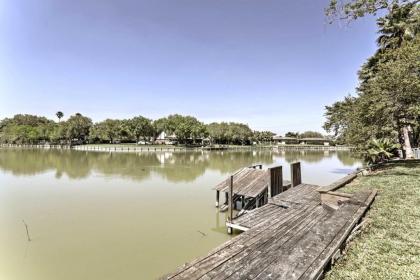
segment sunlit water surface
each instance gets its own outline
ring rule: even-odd
[[[298,160],[302,162],[303,182],[323,185],[331,183],[362,164],[347,152],[278,152],[262,151],[204,152],[121,153],[91,152],[73,151],[0,149],[0,280],[60,280],[153,279],[200,255],[229,239],[224,226],[225,214],[219,214],[214,206],[215,192],[211,188],[236,169],[256,163],[262,163],[266,166],[283,165],[285,179],[290,179],[289,163]],[[27,224],[31,240],[29,243],[23,221]]]

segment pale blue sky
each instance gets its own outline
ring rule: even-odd
[[[375,50],[376,27],[373,18],[366,18],[348,25],[344,23],[329,25],[324,15],[327,0],[63,0],[0,0],[0,119],[18,113],[42,114],[53,119],[57,110],[63,111],[66,116],[79,112],[97,121],[107,118],[128,118],[139,114],[152,118],[158,118],[173,113],[194,115],[205,123],[218,120],[247,122],[253,129],[268,129],[280,134],[289,131],[322,130],[324,107],[354,91],[359,67]]]

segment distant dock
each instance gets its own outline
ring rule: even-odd
[[[83,151],[122,152],[154,152],[185,151],[257,151],[261,150],[276,151],[345,151],[351,151],[353,147],[339,146],[306,145],[255,145],[233,146],[228,145],[206,146],[169,146],[153,145],[149,146],[116,144],[114,145],[102,144],[96,145],[92,144],[80,145],[75,145],[71,146],[67,145],[29,144],[0,144],[0,148],[21,148],[44,149],[70,149]]]

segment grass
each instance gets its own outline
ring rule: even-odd
[[[352,192],[366,188],[371,189],[376,187],[378,194],[365,218],[368,219],[366,226],[358,236],[351,242],[348,251],[324,278],[328,280],[345,279],[393,279],[416,280],[420,279],[420,164],[401,164],[403,165],[390,166],[376,171],[371,175],[359,177],[353,182],[339,191]]]

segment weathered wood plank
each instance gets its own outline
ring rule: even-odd
[[[318,186],[306,184],[301,184],[282,193],[274,197],[269,199],[269,203],[278,204],[280,204],[284,202],[299,203],[303,203],[309,200],[317,200],[321,199],[319,193],[315,190],[319,187]]]
[[[260,208],[250,211],[249,215],[247,214],[241,217],[234,220],[234,223],[245,227],[250,228],[254,227],[262,221],[273,217],[277,217],[289,215],[296,211],[297,211],[301,208],[300,204],[299,206],[286,209],[276,205],[268,204]],[[261,209],[264,211],[257,211]]]
[[[264,233],[259,242],[247,248],[233,258],[228,260],[207,274],[211,279],[240,278],[245,275],[252,278],[252,274],[246,272],[248,269],[260,266],[268,256],[265,254],[272,246],[279,246],[280,243],[285,242],[299,231],[305,230],[310,224],[315,222],[322,209],[319,208],[315,210],[306,211],[297,217],[286,227],[279,228],[276,230],[268,230]],[[283,237],[279,240],[279,236]]]
[[[301,176],[301,163],[299,162],[295,162],[290,165],[291,173],[291,183],[292,187],[294,187],[302,183]]]
[[[231,176],[230,181],[230,185],[228,199],[228,217],[229,221],[232,221],[233,219],[233,188],[234,178],[235,177]]]
[[[357,173],[355,172],[354,172],[331,184],[327,186],[325,186],[318,188],[318,191],[321,192],[325,192],[334,191],[349,183],[357,177]]]
[[[260,234],[266,231],[266,228],[277,228],[288,225],[294,222],[294,218],[309,208],[313,209],[314,205],[309,205],[285,218],[275,218],[262,222],[250,231],[245,232],[213,250],[207,255],[184,265],[176,272],[165,277],[164,279],[190,279],[191,274],[200,269],[212,268],[220,264],[227,257],[231,257],[242,250],[246,246],[251,246],[260,239]]]
[[[270,213],[280,211],[285,208],[277,209],[268,205],[275,205],[278,207],[290,207],[299,203],[304,203],[311,200],[315,201],[320,202],[319,194],[315,191],[318,186],[302,184],[290,190],[285,193],[278,195],[274,198],[269,199],[268,204],[260,208],[255,209],[249,212],[234,220],[234,223],[248,228],[252,226],[254,219],[264,219],[267,211],[266,209],[271,209]],[[294,204],[290,204],[291,201]]]
[[[230,175],[229,177],[218,184],[213,188],[214,190],[225,191],[225,193],[229,185]],[[233,174],[234,178],[234,180],[237,180],[242,177],[246,175],[247,173],[252,172],[252,169],[248,168],[242,168]]]
[[[289,218],[287,223],[282,222],[284,221],[278,220],[278,225],[274,224],[269,227],[265,224],[260,225],[264,230],[258,237],[258,241],[251,244],[246,244],[238,254],[229,257],[224,259],[220,264],[206,274],[213,279],[217,279],[216,275],[220,274],[219,277],[222,276],[222,277],[226,276],[226,269],[233,264],[242,263],[244,259],[248,257],[252,252],[259,251],[259,247],[263,246],[265,244],[271,244],[272,239],[277,235],[282,236],[288,232],[293,230],[301,225],[305,221],[311,221],[310,215],[313,211],[307,208],[306,211],[300,213]]]
[[[282,166],[278,166],[278,167],[271,168],[269,169],[270,183],[270,197],[272,197],[278,194],[283,191],[283,177]]]
[[[234,180],[234,194],[236,194],[254,198],[264,192],[267,187],[269,178],[268,177],[268,173],[266,170],[262,170],[250,168],[245,168],[233,174]],[[214,189],[219,191],[228,192],[229,190],[229,179],[218,184]]]
[[[360,205],[350,203],[346,203],[338,211],[325,210],[328,214],[323,218],[322,222],[317,223],[307,232],[300,236],[296,235],[294,240],[290,241],[290,246],[283,248],[280,253],[279,251],[270,252],[271,256],[271,263],[257,276],[264,279],[269,275],[274,279],[299,279],[306,270],[308,266],[314,262],[337,235],[346,225],[349,220],[357,211],[360,207]],[[369,195],[366,193],[365,198]]]
[[[343,243],[372,201],[376,193],[371,192],[352,195],[341,193],[327,192],[323,195],[338,197],[342,200],[334,210],[321,204],[321,194],[317,191],[319,186],[300,184],[270,199],[269,203],[233,220],[234,224],[241,227],[246,225],[249,230],[212,250],[207,256],[203,256],[184,266],[174,273],[165,277],[165,279],[294,279],[313,279],[318,276],[337,249]],[[253,185],[251,180],[261,179],[262,174],[255,173],[247,179],[242,178],[243,188],[250,192],[257,188],[258,184]],[[268,184],[271,188],[270,172],[265,172]],[[268,187],[260,195],[265,195]],[[266,197],[262,197],[265,203]]]
[[[302,275],[299,279],[301,280],[306,279],[313,279],[323,273],[323,271],[326,266],[331,259],[333,255],[342,245],[348,237],[354,227],[360,220],[372,203],[378,191],[372,190],[365,202],[365,206],[361,206],[356,212],[353,216],[352,219],[347,222],[346,226],[342,228],[340,232],[339,231],[334,239],[329,245],[319,256],[307,269]]]

